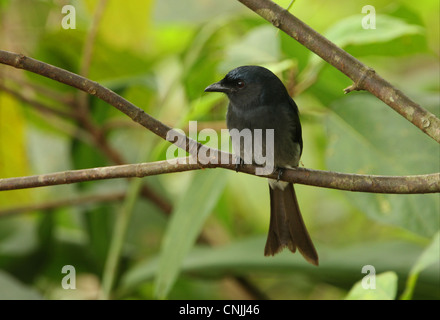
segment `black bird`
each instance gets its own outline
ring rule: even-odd
[[[207,87],[204,92],[224,92],[230,99],[227,114],[227,126],[229,130],[236,129],[240,131],[249,128],[253,135],[255,129],[274,129],[273,159],[275,168],[281,177],[283,168],[298,167],[303,148],[302,133],[298,107],[288,93],[282,82],[277,76],[267,69],[259,66],[243,66],[230,71],[222,80]],[[264,252],[265,256],[274,255],[286,247],[294,253],[297,248],[307,261],[318,266],[318,255],[309,235],[301,215],[293,184],[273,179],[269,179],[271,211],[269,231]],[[246,151],[241,143],[239,151],[234,149],[235,153],[239,153],[242,160]],[[264,141],[262,149],[265,150]],[[252,143],[257,140],[252,139]]]

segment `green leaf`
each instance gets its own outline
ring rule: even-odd
[[[426,174],[438,171],[438,155],[440,151],[439,145],[374,97],[367,94],[355,94],[336,101],[331,106],[334,113],[329,115],[327,122],[329,142],[327,150],[327,165],[330,170],[350,173],[367,174],[402,175]],[[369,217],[380,222],[399,226],[425,237],[432,237],[440,228],[438,213],[440,202],[438,195],[428,194],[401,195],[357,193],[350,192],[345,194],[352,202],[356,206]]]
[[[182,119],[181,124],[184,125],[190,121],[194,121],[202,118],[209,113],[213,106],[225,98],[221,95],[217,95],[205,95],[196,100],[191,103],[190,110],[186,116]]]
[[[175,207],[170,220],[163,240],[159,265],[156,276],[156,290],[155,295],[160,298],[165,298],[175,281],[180,271],[182,262],[188,252],[194,244],[206,219],[209,215],[217,202],[225,186],[227,176],[223,170],[202,170],[195,173],[191,184]]]
[[[360,244],[351,244],[343,248],[334,248],[316,243],[320,256],[320,266],[317,268],[309,264],[298,254],[293,254],[287,250],[269,258],[262,255],[266,239],[265,236],[257,237],[247,238],[227,245],[215,247],[196,246],[185,258],[181,267],[181,272],[202,277],[222,277],[226,275],[272,274],[278,276],[282,274],[296,274],[300,272],[307,274],[315,281],[325,281],[347,289],[362,276],[362,268],[366,265],[373,265],[378,273],[394,270],[400,278],[405,278],[414,262],[421,253],[421,248],[411,243],[403,242],[383,242]],[[144,260],[127,272],[121,280],[120,293],[124,294],[139,287],[143,282],[151,280],[158,268],[159,260],[150,258]],[[419,280],[420,288],[426,295],[438,298],[438,288],[439,284],[438,269],[430,269],[425,271]]]
[[[379,13],[376,17],[376,29],[363,29],[362,24],[362,20],[366,15],[354,15],[342,20],[334,25],[325,32],[324,36],[338,46],[356,57],[369,55],[384,56],[395,56],[401,54],[409,54],[417,52],[425,52],[427,48],[425,33],[424,29],[418,25],[410,24],[401,19]],[[309,83],[314,83],[327,63],[315,54],[310,53],[310,58],[307,66],[299,76],[300,82]]]
[[[375,288],[364,288],[361,281],[357,282],[353,287],[348,294],[345,299],[348,300],[394,300],[396,296],[397,288],[397,282],[398,278],[396,272],[386,272],[379,275],[375,276]]]
[[[404,292],[401,298],[405,300],[411,299],[414,291],[419,274],[424,270],[435,263],[438,263],[440,260],[440,232],[438,232],[433,238],[429,246],[425,250],[416,262],[412,269],[408,278],[406,287]]]
[[[35,290],[23,284],[13,277],[4,271],[0,270],[0,300],[40,300],[44,298]]]

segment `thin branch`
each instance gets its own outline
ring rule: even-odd
[[[7,80],[13,83],[14,87],[18,87],[23,88],[27,90],[31,90],[35,94],[41,95],[52,100],[57,104],[61,105],[65,105],[69,107],[72,107],[74,103],[74,98],[73,94],[69,92],[61,93],[56,90],[45,85],[40,84],[24,78],[13,73],[7,76]]]
[[[105,179],[143,177],[171,173],[213,168],[222,168],[235,171],[235,164],[215,164],[213,160],[219,157],[201,158],[205,164],[194,163],[193,158],[188,157],[154,162],[96,168],[80,170],[74,170],[40,175],[23,177],[0,179],[0,191],[49,186],[99,180]],[[295,169],[285,169],[281,180],[300,184],[348,191],[378,193],[403,194],[428,193],[435,193],[440,192],[440,173],[406,176],[390,176],[368,175],[349,174],[301,168]],[[239,171],[255,176],[256,165],[244,165]],[[275,173],[261,177],[276,179],[278,175]],[[225,154],[230,156],[232,160],[232,154]]]
[[[34,100],[28,97],[21,90],[20,92],[14,89],[12,89],[0,83],[0,91],[3,91],[7,93],[26,104],[32,105],[37,110],[44,114],[48,114],[48,113],[56,115],[63,118],[74,119],[76,118],[76,114],[71,111],[67,111],[55,108],[42,103],[36,100]]]
[[[162,138],[166,139],[167,132],[172,129],[159,121],[147,114],[142,110],[109,89],[104,87],[98,83],[68,71],[19,54],[0,50],[0,63],[12,66],[13,67],[26,70],[46,77],[86,92],[97,97],[120,110],[132,119]]]
[[[440,144],[440,119],[414,102],[403,93],[377,74],[373,69],[365,65],[345,51],[341,49],[283,8],[269,0],[237,0],[309,49],[353,80],[354,84],[344,90],[346,94],[354,90],[367,90],[388,105],[405,118]]]
[[[90,143],[92,136],[86,131],[79,128],[71,123],[65,119],[75,118],[75,114],[72,112],[61,110],[45,104],[36,100],[27,97],[25,93],[9,88],[5,86],[0,82],[0,92],[3,91],[10,95],[16,99],[28,105],[33,107],[37,112],[34,114],[56,130],[86,143]]]

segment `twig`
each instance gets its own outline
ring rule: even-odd
[[[80,71],[81,75],[86,77],[88,76],[92,58],[93,53],[93,49],[95,41],[99,28],[98,28],[101,21],[102,16],[106,8],[107,2],[109,0],[100,0],[97,5],[89,32],[88,32],[83,49],[82,56]]]
[[[42,203],[29,205],[6,208],[0,208],[0,217],[34,211],[41,210],[49,210],[58,208],[62,207],[83,205],[100,202],[104,202],[119,201],[125,198],[126,193],[123,191],[119,192],[114,192],[106,194],[101,194],[81,196],[75,198],[69,199],[59,199],[54,201],[50,201]]]
[[[281,180],[300,184],[348,191],[378,193],[404,194],[427,193],[435,193],[440,192],[440,173],[406,176],[390,176],[368,175],[349,174],[326,171],[299,168],[295,169],[285,169]],[[104,167],[80,170],[74,170],[40,175],[23,177],[0,179],[0,191],[49,186],[106,179],[142,177],[163,174],[213,168],[222,168],[235,171],[235,163],[221,164],[209,163],[205,164],[195,163],[188,157],[162,161],[125,165]],[[255,175],[256,166],[250,165],[244,165],[239,172]],[[261,176],[276,179],[277,173]],[[203,162],[207,162],[205,158]],[[232,155],[228,154],[232,158]]]
[[[368,67],[318,33],[286,10],[269,0],[237,0],[240,2],[309,49],[353,80],[354,84],[344,90],[346,94],[354,90],[367,90],[384,102],[409,121],[440,144],[440,119],[414,102],[403,93],[377,74],[374,70]]]
[[[72,107],[74,103],[74,97],[72,93],[61,93],[45,85],[39,84],[26,79],[23,77],[16,75],[13,73],[7,76],[8,81],[10,81],[16,86],[27,89],[32,90],[33,93],[41,95],[45,97],[45,98],[49,98],[58,104],[65,105]]]
[[[75,125],[64,119],[68,119],[75,118],[75,114],[72,112],[56,109],[52,107],[33,99],[26,97],[24,93],[5,87],[0,81],[0,92],[3,91],[9,94],[18,100],[33,107],[36,111],[37,109],[36,115],[46,122],[55,129],[63,133],[76,138],[77,139],[86,143],[90,143],[92,140],[92,136],[90,136],[88,132],[79,128]]]

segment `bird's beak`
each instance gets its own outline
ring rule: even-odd
[[[207,92],[222,92],[226,93],[230,91],[230,88],[227,87],[222,84],[221,81],[220,81],[213,84],[212,84],[206,88],[205,89],[204,91]]]

